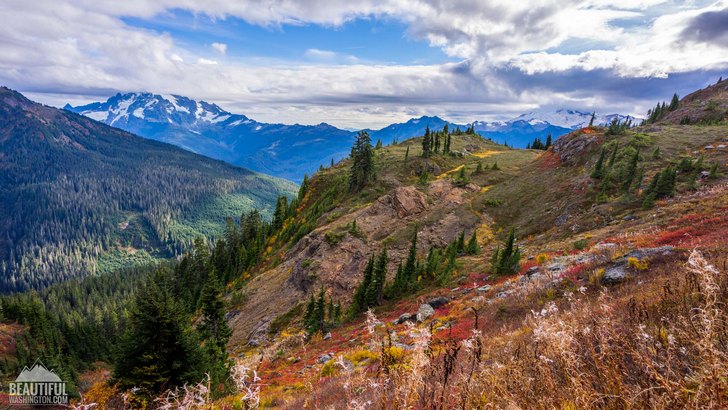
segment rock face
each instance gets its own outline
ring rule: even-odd
[[[420,306],[416,316],[418,322],[423,322],[434,315],[435,311],[431,305],[427,304],[422,304]]]
[[[558,138],[555,142],[552,147],[553,152],[559,155],[562,162],[572,165],[576,163],[577,158],[581,157],[581,154],[597,142],[597,137],[589,134],[583,134],[579,132],[575,132]]]
[[[426,196],[412,186],[396,188],[389,196],[391,203],[399,218],[403,218],[412,215],[420,213],[427,208],[427,203]]]
[[[391,274],[396,270],[398,262],[406,259],[414,221],[427,221],[418,229],[418,251],[425,252],[432,246],[445,246],[454,240],[465,230],[468,236],[473,226],[492,222],[487,215],[474,212],[468,205],[468,195],[480,188],[472,184],[461,187],[454,186],[450,180],[443,179],[435,181],[426,189],[421,190],[413,186],[397,186],[371,203],[339,216],[335,210],[316,222],[317,228],[302,238],[281,256],[282,262],[254,276],[247,285],[249,292],[245,308],[237,315],[228,319],[234,333],[229,344],[266,343],[264,331],[252,336],[256,328],[271,321],[291,309],[317,287],[323,284],[334,299],[347,303],[360,281],[362,272],[369,257],[381,251],[383,241],[389,238],[398,238],[395,243],[387,244],[390,260],[388,270]],[[356,236],[346,229],[354,220],[360,233]],[[403,320],[417,320],[417,315],[413,312],[412,317]]]

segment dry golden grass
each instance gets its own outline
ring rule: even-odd
[[[712,264],[699,251],[694,251],[678,265],[667,263],[651,268],[639,278],[614,288],[582,288],[531,313],[517,325],[472,332],[470,337],[460,341],[451,340],[437,341],[427,327],[412,326],[403,334],[393,336],[389,327],[369,315],[369,351],[379,352],[379,365],[367,372],[350,372],[312,384],[310,395],[286,404],[287,408],[451,409],[455,408],[568,409],[719,409],[728,407],[728,312],[725,301],[728,290],[728,276],[725,270],[726,252],[711,257]],[[389,354],[398,341],[409,345],[404,355]],[[545,290],[533,288],[534,295]]]

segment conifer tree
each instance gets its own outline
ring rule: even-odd
[[[639,158],[639,151],[635,150],[630,159],[627,168],[623,177],[622,186],[622,191],[628,192],[633,183],[637,173],[637,169]]]
[[[367,309],[367,291],[370,287],[373,278],[375,261],[373,254],[367,264],[363,273],[362,280],[356,290],[353,297],[351,311],[355,314],[363,311]]]
[[[383,302],[384,286],[386,279],[386,267],[388,260],[386,248],[384,248],[378,257],[375,264],[370,282],[365,293],[365,302],[367,308],[380,305]]]
[[[604,171],[603,166],[604,168],[604,162],[606,154],[606,151],[603,147],[601,151],[600,150],[600,155],[595,165],[595,167],[591,174],[591,178],[598,179],[602,178]]]
[[[200,300],[202,319],[197,329],[203,344],[203,349],[207,356],[207,371],[210,375],[213,385],[217,386],[224,385],[228,379],[232,363],[228,356],[226,347],[232,333],[225,318],[226,311],[222,296],[222,287],[214,271],[209,274],[207,282],[203,288]]]
[[[375,144],[375,149],[379,149],[383,147],[381,139],[378,139],[376,145]],[[332,160],[332,166],[333,164],[333,158]]]
[[[500,168],[498,166],[497,162],[493,162],[495,163],[493,164],[491,169],[494,170],[499,170]]]
[[[416,253],[417,253],[417,234],[415,233],[409,250],[407,259],[404,266],[400,265],[394,279],[387,292],[390,297],[397,297],[416,288],[418,272]]]
[[[483,171],[483,167],[482,162],[479,161],[477,164],[475,171],[474,170],[473,174],[481,174]]]
[[[671,102],[669,106],[669,111],[672,111],[676,110],[679,106],[679,98],[677,94],[675,93],[672,98]]]
[[[315,319],[314,312],[316,305],[315,297],[313,292],[311,292],[310,297],[304,316],[304,327],[309,330],[315,326]]]
[[[611,154],[609,160],[607,167],[610,169],[613,167],[616,160],[618,149],[618,144],[614,144],[614,146]]]
[[[286,196],[280,196],[277,201],[276,206],[274,213],[273,220],[273,229],[277,230],[281,229],[286,218],[287,218],[288,208],[288,200]]]
[[[431,132],[428,125],[427,125],[426,129],[422,142],[422,157],[427,158],[429,158],[431,154],[432,138]]]
[[[498,274],[513,274],[518,272],[520,268],[520,249],[515,243],[515,231],[511,230],[507,238],[504,243],[504,247],[502,250],[498,247],[491,258],[492,270]]]
[[[594,124],[595,116],[595,112],[593,112],[590,119],[588,126],[588,128],[592,128]]]
[[[659,148],[659,146],[655,148],[652,155],[652,159],[656,160],[661,158],[660,146]]]
[[[203,379],[204,366],[204,355],[201,350],[198,339],[192,331],[188,318],[180,304],[170,290],[168,271],[158,271],[137,293],[131,306],[128,329],[120,341],[118,357],[115,361],[114,377],[122,388],[140,387],[154,394],[186,383],[195,383]]]
[[[374,177],[374,171],[373,154],[369,134],[365,131],[358,132],[358,134],[351,153],[352,163],[349,178],[349,188],[351,192],[360,192]]]
[[[552,137],[550,133],[547,136],[544,150],[548,150],[548,149],[552,144]]]
[[[480,248],[477,239],[476,231],[473,231],[473,232],[466,246],[465,250],[466,254],[471,255],[475,255],[479,253],[480,252]]]
[[[325,333],[327,329],[325,317],[326,309],[326,294],[325,290],[323,286],[321,286],[318,296],[316,299],[314,308],[313,313],[313,322],[312,320],[313,327],[308,329],[310,333],[314,333],[318,332]]]
[[[455,247],[457,255],[458,254],[463,254],[465,251],[465,236],[464,231],[461,231],[461,233],[458,238],[456,242],[456,247]]]

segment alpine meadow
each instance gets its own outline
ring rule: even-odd
[[[616,2],[383,0],[358,2],[261,0],[93,2],[9,0],[0,5],[0,405],[4,408],[141,409],[726,409],[728,404],[728,5],[725,0]]]

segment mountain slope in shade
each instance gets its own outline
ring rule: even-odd
[[[3,194],[0,200],[0,292],[43,287],[54,282],[175,255],[187,247],[196,236],[213,236],[222,233],[225,217],[237,217],[245,210],[258,209],[268,215],[279,194],[292,195],[296,188],[293,184],[185,151],[174,146],[142,138],[73,113],[37,104],[8,88],[0,88],[0,182]],[[128,108],[125,115],[120,112],[117,121],[131,121]],[[207,115],[215,114],[211,105]]]

